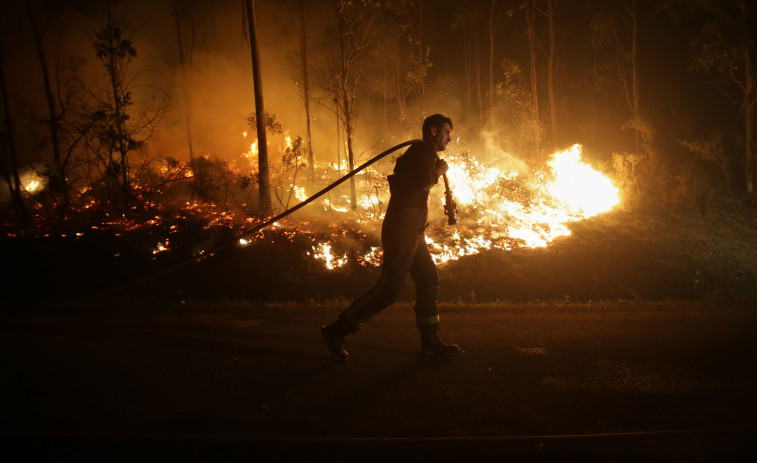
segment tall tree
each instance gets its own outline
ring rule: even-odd
[[[172,11],[175,21],[176,35],[181,73],[181,78],[182,93],[185,111],[186,121],[185,128],[187,139],[188,151],[190,162],[194,159],[193,141],[192,134],[192,106],[191,97],[192,93],[191,88],[191,71],[196,40],[197,0],[172,0],[171,5]]]
[[[755,119],[755,107],[757,100],[757,81],[754,77],[757,73],[757,31],[754,25],[755,17],[750,9],[754,4],[745,0],[680,0],[679,3],[693,7],[697,10],[704,13],[706,18],[700,32],[699,38],[694,44],[694,53],[692,57],[692,67],[697,70],[715,73],[722,78],[717,84],[729,100],[738,102],[739,116],[743,118],[744,150],[744,187],[747,193],[753,192],[753,134]]]
[[[104,175],[105,191],[109,196],[110,202],[118,207],[119,200],[123,215],[130,213],[134,197],[130,177],[129,154],[142,148],[166,113],[169,103],[168,98],[161,98],[153,94],[149,104],[136,101],[133,89],[135,82],[128,72],[130,63],[138,56],[132,42],[114,22],[110,13],[110,7],[107,3],[107,21],[96,34],[94,45],[97,58],[104,67],[109,88],[107,96],[101,99],[96,98],[96,107],[90,110],[90,119],[86,124],[78,129],[80,138],[88,132],[91,136],[86,136],[89,149],[104,163]]]
[[[428,60],[430,48],[424,45],[422,32],[423,18],[423,6],[421,2],[419,13],[415,14],[412,0],[388,0],[381,3],[373,33],[387,39],[376,42],[378,54],[384,56],[384,61],[388,67],[388,73],[385,69],[387,84],[386,97],[390,97],[395,101],[402,137],[406,135],[410,100],[416,93],[419,115],[423,113],[423,101],[428,68],[430,64]],[[416,18],[419,18],[420,27],[416,27]]]
[[[555,22],[559,0],[547,0],[547,7],[546,14],[548,22],[549,45],[547,52],[547,86],[552,137],[553,143],[559,143],[559,136],[557,116],[557,101],[555,84],[556,64],[557,47],[556,43]]]
[[[430,52],[431,48],[424,42],[424,5],[423,0],[418,0],[419,7],[417,32],[414,32],[412,28],[408,29],[408,38],[413,45],[413,70],[410,76],[411,80],[415,85],[417,90],[418,106],[419,109],[418,114],[421,119],[425,118],[425,109],[424,105],[426,82],[428,74],[428,70],[432,65],[430,58]],[[409,24],[412,26],[413,22],[409,20]]]
[[[367,49],[372,40],[372,31],[375,19],[375,8],[377,4],[371,1],[355,2],[348,0],[336,0],[336,10],[339,38],[339,56],[338,63],[335,68],[336,76],[332,84],[331,91],[334,97],[337,108],[337,113],[345,133],[348,163],[350,171],[354,169],[355,158],[353,145],[356,126],[356,107],[358,86],[362,77],[362,68],[360,60]],[[355,178],[350,177],[350,203],[353,210],[357,209],[357,196]]]
[[[536,0],[531,0],[524,5],[524,7],[527,31],[529,42],[530,63],[529,68],[532,105],[532,140],[535,158],[538,162],[541,158],[541,125],[540,120],[537,63],[537,56],[538,41],[536,27],[536,13],[537,7]]]
[[[428,71],[433,64],[430,59],[431,48],[425,40],[424,35],[425,24],[424,19],[425,10],[423,0],[416,2],[409,0],[401,0],[394,3],[397,10],[396,18],[399,24],[399,36],[405,38],[409,46],[410,66],[402,82],[406,92],[405,98],[415,95],[418,108],[417,114],[420,119],[425,118],[425,99]],[[382,9],[387,3],[382,3]]]
[[[308,165],[308,179],[311,189],[314,185],[315,173],[315,169],[312,142],[311,125],[310,98],[308,64],[307,34],[306,19],[306,0],[300,0],[299,4],[300,10],[301,34],[301,61],[303,76],[303,94],[306,122],[306,145]]]
[[[50,138],[52,149],[52,156],[53,160],[49,175],[50,177],[50,187],[54,194],[65,196],[67,192],[66,183],[66,175],[64,171],[61,156],[61,143],[60,139],[61,131],[60,123],[61,113],[54,94],[43,43],[43,33],[38,24],[30,0],[25,0],[25,7],[29,20],[33,37],[35,49],[42,73],[43,81],[43,85],[47,107],[47,118],[46,122],[50,133]]]
[[[637,129],[635,138],[636,142],[636,150],[639,150],[640,137],[641,133],[638,129],[642,125],[640,109],[640,83],[638,63],[638,18],[636,0],[623,0],[623,4],[630,19],[631,23],[631,36],[630,49],[627,53],[628,59],[619,61],[619,76],[623,85],[624,92],[629,108],[631,111],[634,125]],[[630,63],[630,69],[626,69],[624,65],[625,61]],[[617,43],[622,43],[619,39]]]
[[[481,10],[479,2],[472,4],[461,4],[454,13],[454,19],[452,27],[461,31],[464,46],[463,55],[463,67],[466,88],[464,106],[464,120],[470,124],[474,123],[474,113],[477,113],[476,122],[483,126],[482,101],[480,75],[481,64],[480,60],[479,47],[481,24],[486,17],[486,13]]]
[[[495,68],[494,60],[495,38],[496,19],[495,10],[496,0],[491,0],[491,4],[488,21],[489,43],[489,52],[490,50],[489,59],[489,100],[488,105],[489,109],[488,111],[490,121],[493,117],[494,103],[494,66]]]
[[[0,165],[0,170],[8,186],[14,208],[19,218],[22,225],[26,223],[28,219],[28,212],[23,201],[21,193],[21,183],[18,166],[18,161],[14,136],[6,78],[4,63],[4,50],[0,48],[0,93],[3,103],[3,112],[5,125],[0,142],[0,151],[3,155]],[[0,47],[4,46],[4,42],[0,39]]]
[[[464,27],[463,31],[465,39],[464,66],[466,88],[465,99],[466,103],[464,107],[466,123],[470,124],[473,110],[473,81],[474,35],[473,28]]]
[[[354,165],[353,140],[354,134],[354,121],[355,115],[353,105],[357,87],[357,56],[353,54],[352,41],[348,34],[346,7],[350,4],[340,0],[337,4],[337,11],[340,40],[340,70],[338,79],[339,91],[337,114],[341,114],[341,118],[347,140],[347,151],[349,171],[353,171]],[[353,210],[357,208],[356,186],[354,176],[350,180],[350,203]]]
[[[479,126],[484,126],[484,112],[487,111],[481,86],[481,32],[486,28],[482,27],[487,18],[491,8],[485,8],[481,2],[465,3],[458,6],[454,14],[453,28],[460,29],[464,38],[463,67],[465,74],[466,96],[466,102],[464,106],[468,123],[473,124],[474,115]]]
[[[270,179],[265,122],[265,116],[261,77],[260,72],[260,63],[257,39],[256,24],[255,5],[253,0],[245,0],[244,4],[246,13],[252,60],[253,83],[254,89],[258,144],[259,178],[259,210],[260,214],[266,216],[272,214],[272,207],[270,187]]]
[[[97,57],[105,67],[111,90],[110,114],[106,115],[107,123],[107,132],[109,148],[110,165],[114,166],[112,155],[114,151],[120,156],[117,165],[121,178],[121,185],[123,204],[123,213],[126,214],[129,210],[131,199],[128,158],[129,152],[137,148],[138,144],[127,127],[127,122],[130,118],[128,108],[133,104],[131,92],[127,89],[124,80],[127,66],[131,59],[136,57],[136,50],[129,39],[123,37],[122,30],[112,22],[109,7],[107,24],[97,33],[95,45]]]
[[[622,9],[608,8],[594,16],[591,25],[593,43],[596,49],[612,49],[611,63],[616,77],[610,80],[619,86],[623,99],[631,115],[627,125],[635,130],[634,137],[634,150],[639,154],[642,150],[642,141],[647,155],[651,155],[651,142],[648,138],[650,132],[642,117],[640,103],[640,72],[638,64],[638,13],[636,0],[621,0]],[[653,163],[657,160],[650,159]]]
[[[484,104],[481,80],[482,80],[481,73],[481,58],[479,34],[474,31],[474,63],[475,71],[476,89],[479,117],[479,125],[483,127],[484,121]]]
[[[473,52],[471,27],[469,27],[469,9],[467,7],[457,9],[453,14],[454,19],[452,24],[452,28],[460,31],[463,39],[463,71],[466,90],[464,94],[463,107],[463,119],[466,124],[470,123],[472,111],[472,60]]]
[[[407,128],[407,118],[408,112],[407,108],[408,88],[403,70],[400,54],[400,38],[395,36],[395,39],[390,41],[390,57],[391,61],[392,91],[396,101],[398,112],[398,117],[402,134],[405,135]]]

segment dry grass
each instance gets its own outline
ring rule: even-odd
[[[646,300],[757,299],[757,218],[753,212],[741,207],[711,209],[708,214],[673,212],[661,208],[642,210],[622,209],[571,225],[572,235],[557,240],[546,248],[488,252],[467,257],[440,267],[442,303],[455,305],[475,303],[503,304],[546,301],[562,303],[583,303],[591,301]],[[185,301],[239,304],[282,303],[343,305],[369,288],[378,278],[379,270],[354,263],[330,272],[307,256],[313,241],[298,235],[290,238],[274,235],[254,245],[221,252],[214,257],[115,295],[119,298],[177,303]],[[5,262],[14,262],[15,273],[6,278],[6,296],[12,300],[59,300],[86,295],[160,270],[185,257],[168,255],[155,260],[145,245],[156,240],[149,236],[107,236],[103,233],[79,240],[52,238],[3,239],[0,248]],[[178,249],[191,249],[192,236],[174,238]],[[415,289],[409,283],[398,302],[412,301]],[[229,233],[213,238],[212,233],[201,232],[201,239],[223,241]]]

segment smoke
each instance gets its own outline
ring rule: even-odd
[[[184,17],[184,55],[192,64],[181,69],[175,19],[169,3],[142,0],[111,2],[111,18],[135,47],[137,55],[129,65],[126,80],[131,90],[134,114],[161,99],[172,103],[155,130],[136,135],[137,140],[147,138],[143,150],[132,154],[135,160],[157,157],[171,157],[185,161],[189,156],[188,126],[194,155],[235,162],[239,168],[253,168],[244,157],[255,137],[254,131],[243,135],[249,128],[247,119],[254,110],[250,50],[243,29],[242,9],[238,1],[197,2],[192,18],[196,32],[192,48],[187,40],[188,17]],[[400,123],[393,98],[384,88],[391,76],[376,71],[386,65],[380,56],[369,54],[363,57],[364,73],[357,100],[354,147],[356,165],[393,145],[411,138],[420,138],[420,127],[424,114],[443,113],[458,121],[463,113],[460,98],[452,92],[459,77],[435,67],[422,96],[416,92],[408,95],[407,120]],[[268,134],[269,157],[274,166],[280,162],[285,137],[306,137],[300,54],[300,21],[297,1],[257,1],[257,17],[265,108],[282,125],[283,134]],[[344,134],[338,132],[334,104],[326,88],[333,77],[333,60],[339,53],[333,7],[324,8],[322,3],[308,2],[307,16],[312,138],[315,161],[322,165],[335,164],[344,158]],[[45,48],[51,68],[73,56],[82,59],[76,71],[84,89],[76,98],[97,98],[107,101],[109,88],[104,68],[95,55],[93,43],[97,32],[106,21],[105,6],[100,2],[78,1],[69,10],[57,10],[53,16],[39,3],[35,3],[40,21],[47,19],[52,26],[44,37]],[[19,25],[22,39],[18,51],[11,55],[13,78],[8,81],[16,97],[14,117],[23,134],[18,140],[21,163],[50,159],[50,143],[38,143],[48,135],[38,113],[34,122],[28,113],[27,107],[44,108],[41,74],[28,29]],[[399,152],[376,165],[378,177],[388,175]],[[500,156],[501,151],[491,139],[481,152],[488,156]],[[441,63],[445,48],[431,44],[431,60]],[[12,12],[17,24],[28,24],[21,8]],[[333,192],[334,201],[345,194],[346,184]],[[464,136],[472,129],[460,126],[459,133]]]
[[[496,160],[506,170],[515,171],[522,175],[530,172],[530,167],[523,159],[503,149],[500,140],[502,139],[495,131],[485,130],[481,130],[480,136],[484,143],[482,160]]]

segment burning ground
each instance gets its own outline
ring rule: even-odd
[[[439,266],[443,300],[467,302],[557,300],[572,301],[634,299],[752,298],[757,291],[753,284],[757,275],[757,231],[753,212],[737,202],[721,199],[706,215],[649,204],[628,206],[611,179],[582,161],[580,145],[553,154],[547,169],[531,171],[501,155],[498,162],[481,162],[468,150],[449,154],[449,179],[459,207],[459,225],[446,226],[441,187],[433,188],[427,241]],[[3,237],[3,259],[16,265],[6,293],[10,299],[59,301],[95,294],[167,300],[249,300],[253,301],[351,299],[366,289],[378,278],[381,254],[378,232],[387,198],[382,184],[385,173],[379,166],[361,175],[360,207],[351,212],[345,187],[326,199],[250,237],[238,238],[258,220],[209,201],[169,201],[167,195],[144,203],[131,219],[116,218],[94,225],[83,226],[96,203],[83,193],[69,217],[31,235]],[[310,193],[303,189],[279,192],[293,204]],[[341,166],[317,166],[322,175],[344,173]],[[405,298],[412,298],[412,284],[406,285]],[[151,279],[154,274],[173,268],[170,272]],[[174,175],[179,166],[162,174]],[[116,293],[109,290],[127,284]],[[180,175],[192,178],[191,170]],[[364,185],[379,185],[372,190]]]

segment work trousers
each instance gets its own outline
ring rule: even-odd
[[[396,300],[409,274],[415,283],[416,295],[415,307],[416,322],[419,329],[429,328],[438,330],[439,316],[437,304],[439,288],[439,278],[436,266],[426,245],[424,233],[426,214],[422,209],[408,208],[392,211],[391,206],[382,227],[382,239],[384,254],[381,276],[375,286],[366,293],[351,303],[350,307],[339,316],[355,331],[372,317],[388,307]]]

